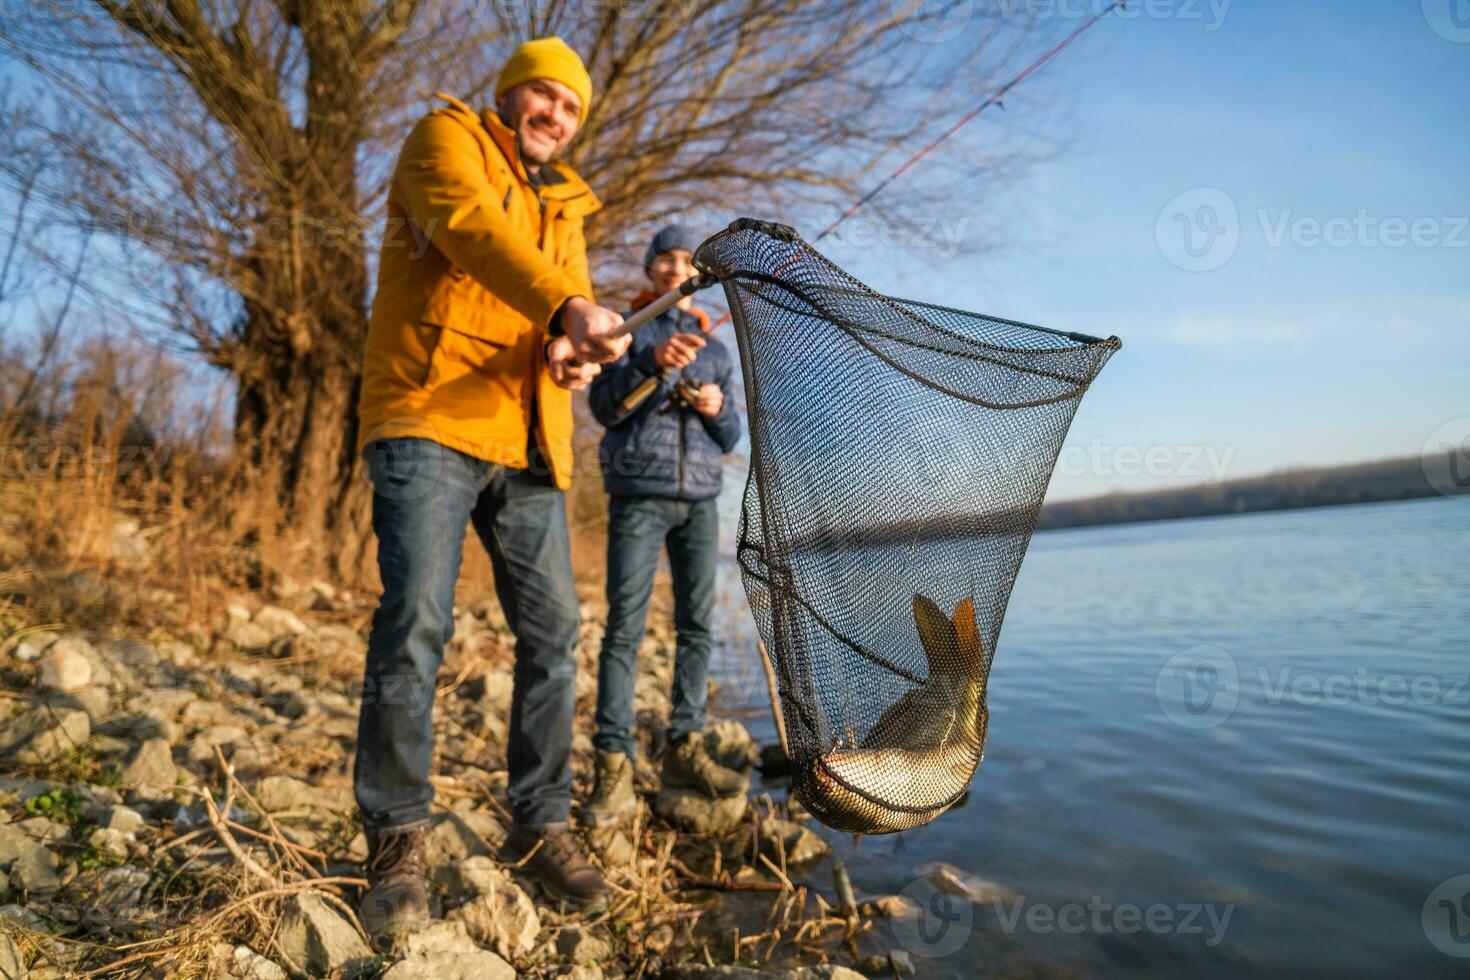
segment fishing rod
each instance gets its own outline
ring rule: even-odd
[[[891,184],[991,106],[1002,105],[1006,95],[1041,69],[1115,10],[1126,9],[1127,0],[1115,0],[1023,69],[977,106],[912,155],[826,227],[811,241],[813,245],[821,241],[873,200]],[[714,277],[700,273],[641,308],[608,335],[615,339],[630,334],[695,292],[716,284]],[[635,389],[622,404],[626,412],[643,400],[657,383],[657,377],[649,379]],[[730,319],[728,310],[704,332],[711,333]],[[869,167],[881,157],[881,152],[869,162]]]

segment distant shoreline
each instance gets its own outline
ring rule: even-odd
[[[1041,510],[1036,529],[1043,530],[1153,521],[1470,494],[1470,474],[1449,455],[1442,457],[1407,457],[1368,463],[1295,470],[1204,486],[1137,493],[1121,493],[1046,504]]]

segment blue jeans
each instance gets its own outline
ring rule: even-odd
[[[383,590],[368,644],[354,779],[355,794],[366,827],[380,833],[410,829],[427,824],[433,792],[429,779],[434,743],[432,716],[435,685],[445,645],[454,634],[453,602],[467,524],[473,525],[492,561],[497,594],[516,640],[507,758],[512,817],[531,829],[563,826],[567,822],[571,783],[569,760],[575,700],[573,650],[579,634],[579,607],[572,575],[564,498],[547,477],[483,461],[426,439],[406,438],[371,442],[364,452],[374,489],[372,518]]]
[[[718,513],[715,499],[693,502],[650,497],[613,496],[609,504],[607,580],[608,621],[599,660],[595,747],[634,756],[634,696],[637,651],[642,641],[652,586],[661,548],[667,543],[675,599],[676,653],[668,736],[673,743],[705,727],[708,665],[710,659],[718,551]]]

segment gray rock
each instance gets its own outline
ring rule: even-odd
[[[480,813],[446,812],[435,816],[425,840],[426,863],[431,879],[442,885],[454,879],[454,865],[472,856],[488,856],[506,834],[492,815]]]
[[[89,742],[89,747],[98,757],[111,760],[123,758],[132,752],[135,746],[128,741],[110,736],[94,734]]]
[[[141,868],[128,865],[103,870],[97,881],[97,895],[94,904],[111,909],[127,909],[140,906],[151,879],[149,873]]]
[[[717,834],[726,832],[738,826],[747,814],[748,802],[744,795],[719,799],[711,799],[697,791],[685,788],[663,788],[657,797],[656,810],[663,819],[684,830],[700,834]]]
[[[160,655],[177,669],[186,670],[197,668],[199,664],[198,655],[191,645],[177,641],[169,640],[158,643],[157,649]]]
[[[0,976],[14,978],[23,978],[27,976],[25,957],[19,947],[8,933],[0,932]]]
[[[121,781],[127,786],[142,790],[172,791],[177,782],[177,768],[173,761],[169,742],[161,738],[151,738],[142,742],[137,751],[123,769],[120,775]]]
[[[319,809],[345,813],[355,805],[350,788],[342,787],[326,787],[314,786],[296,778],[284,775],[272,775],[259,780],[251,791],[263,809],[269,812],[275,812],[304,809]]]
[[[9,876],[11,885],[26,892],[29,896],[45,898],[55,894],[62,886],[59,874],[61,861],[57,855],[42,845],[27,838],[24,844],[18,845],[16,854],[9,866]]]
[[[478,980],[482,977],[511,979],[516,973],[501,957],[490,951],[480,949],[469,936],[462,921],[452,920],[435,922],[405,937],[400,944],[404,959],[383,975],[398,980],[434,980],[441,977],[468,980]]]
[[[275,754],[268,745],[251,742],[235,748],[230,757],[230,761],[237,775],[244,777],[252,777],[257,776],[271,767],[275,760]]]
[[[272,640],[288,636],[300,636],[310,631],[307,626],[294,612],[275,606],[264,606],[253,618],[252,622],[268,632]]]
[[[239,622],[231,625],[222,636],[226,641],[242,650],[249,651],[264,650],[270,646],[274,638],[273,634],[266,628],[259,624],[251,622]]]
[[[85,654],[83,647],[90,649],[90,644],[79,638],[67,637],[54,643],[38,664],[36,683],[39,688],[53,691],[68,692],[79,690],[91,684],[93,680],[93,659]]]
[[[998,883],[979,878],[952,865],[941,862],[931,862],[919,866],[916,870],[925,877],[939,890],[975,903],[993,901],[1010,902],[1018,896],[1015,891]]]
[[[114,520],[109,538],[110,555],[112,559],[129,568],[137,568],[147,563],[151,549],[150,543],[136,520],[128,517],[121,517]]]
[[[214,747],[219,746],[227,758],[232,754],[229,750],[235,746],[249,741],[249,736],[245,729],[238,725],[212,725],[202,730],[191,739],[187,752],[190,761],[200,765],[214,761],[215,755]]]
[[[743,724],[733,719],[724,719],[708,726],[704,736],[704,745],[719,763],[727,767],[738,770],[748,770],[760,761],[759,747]]]
[[[770,859],[779,866],[783,852],[787,865],[799,865],[808,864],[827,856],[830,848],[824,839],[803,825],[790,821],[772,818],[760,821],[761,847]]]
[[[133,835],[141,831],[146,825],[144,818],[139,812],[129,807],[120,805],[115,805],[108,808],[103,818],[99,822],[101,826],[128,834]]]
[[[518,975],[512,966],[493,952],[476,948],[471,951],[462,952],[420,953],[410,955],[394,965],[382,975],[382,980],[513,980]]]
[[[88,843],[99,852],[107,854],[117,858],[125,859],[129,854],[130,846],[134,841],[133,835],[115,829],[98,827],[88,837]]]
[[[172,746],[180,740],[181,734],[179,725],[169,718],[162,711],[151,710],[146,712],[128,714],[111,720],[100,728],[106,734],[138,742],[157,738],[162,739]]]
[[[239,722],[239,717],[228,707],[220,702],[195,698],[187,702],[178,716],[183,725],[191,729],[200,729],[215,725],[231,725]]]
[[[866,914],[872,917],[895,918],[904,918],[920,915],[921,909],[917,902],[902,895],[889,895],[864,903]]]
[[[612,951],[608,942],[580,926],[570,926],[562,930],[558,935],[556,941],[556,948],[559,955],[575,964],[585,964],[606,960]]]
[[[598,965],[579,964],[570,966],[564,966],[558,969],[555,975],[560,980],[604,980],[604,973]]]
[[[100,655],[109,662],[123,664],[129,667],[151,667],[159,663],[159,652],[152,644],[129,639],[119,639],[103,642],[100,646]]]
[[[298,675],[269,675],[262,680],[261,689],[265,705],[277,714],[289,719],[296,719],[306,714],[311,704],[305,695],[302,680]]]
[[[475,952],[479,948],[469,936],[462,922],[456,921],[438,920],[405,936],[399,943],[403,955]]]
[[[512,878],[488,857],[475,856],[458,863],[453,874],[460,894],[471,894],[475,897],[450,913],[447,918],[463,922],[467,932],[477,943],[493,946],[502,957],[514,959],[529,953],[534,946],[540,931],[540,920],[533,902]]]
[[[237,971],[244,980],[286,980],[287,975],[285,970],[268,958],[257,953],[247,946],[241,945],[234,948],[233,957]]]
[[[59,639],[58,634],[47,630],[35,630],[25,635],[12,649],[12,655],[23,662],[33,662],[39,659],[48,647]]]
[[[631,864],[636,856],[636,852],[631,842],[622,832],[614,828],[606,828],[589,831],[589,841],[607,867],[623,867]]]
[[[317,895],[307,892],[294,896],[287,905],[276,940],[286,958],[311,975],[320,976],[339,971],[350,975],[365,971],[373,963],[373,954],[354,927],[333,907]]]
[[[53,707],[42,704],[33,707],[19,717],[6,722],[0,738],[0,755],[20,765],[42,765],[56,761],[85,743],[90,735],[90,720],[86,712],[75,708]]]
[[[69,835],[69,829],[67,825],[50,819],[44,816],[36,816],[11,823],[10,826],[24,834],[31,840],[41,843],[52,843],[66,839]]]
[[[46,705],[54,710],[61,709],[83,710],[88,716],[89,722],[95,726],[111,714],[111,697],[106,688],[101,686],[90,686],[67,692],[53,690],[44,692],[42,696]]]

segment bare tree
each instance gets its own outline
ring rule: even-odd
[[[526,37],[559,34],[585,55],[598,93],[572,159],[606,204],[587,230],[603,283],[617,279],[649,224],[672,214],[777,216],[848,202],[870,176],[858,164],[930,133],[967,105],[1032,41],[1032,29],[1006,0],[938,6],[905,0],[482,0],[475,2],[420,0],[76,0],[67,6],[40,4],[0,25],[0,49],[25,68],[29,105],[12,113],[6,139],[43,140],[57,162],[25,191],[46,200],[57,223],[95,232],[100,271],[84,284],[92,308],[231,373],[237,384],[235,431],[239,458],[278,497],[280,518],[341,570],[360,560],[368,492],[355,459],[355,404],[371,289],[372,239],[397,144],[439,88],[488,105],[497,68],[509,49]],[[972,147],[957,170],[975,176],[1016,154]],[[922,183],[906,185],[883,201],[890,218],[926,199]]]

